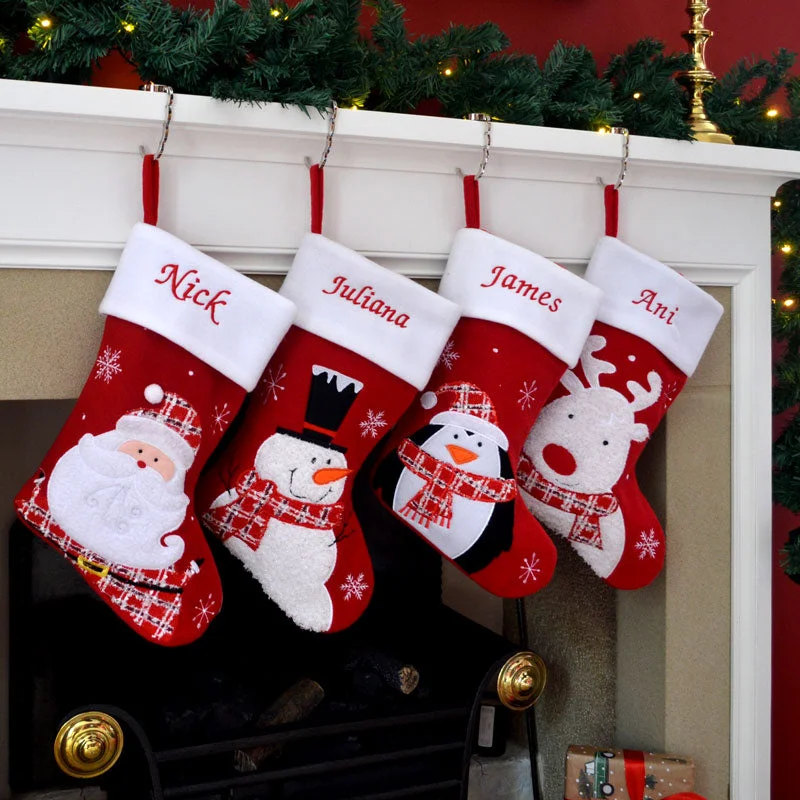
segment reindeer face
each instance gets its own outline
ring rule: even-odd
[[[605,493],[611,490],[623,473],[632,440],[643,440],[647,435],[647,427],[634,422],[634,414],[625,398],[616,391],[606,388],[594,388],[557,399],[544,408],[529,436],[524,449],[538,470],[552,483],[582,493]]]

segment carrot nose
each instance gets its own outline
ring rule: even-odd
[[[474,452],[466,448],[453,444],[449,444],[445,446],[449,452],[454,462],[459,465],[468,463],[477,459],[478,455]]]
[[[339,480],[350,474],[353,470],[341,468],[324,468],[316,471],[312,477],[314,482],[319,485],[325,485]]]

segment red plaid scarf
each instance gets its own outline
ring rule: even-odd
[[[520,486],[533,497],[549,506],[575,515],[575,520],[566,538],[571,541],[587,544],[602,550],[600,526],[600,518],[614,513],[619,507],[618,501],[612,493],[596,494],[586,494],[573,491],[550,482],[537,470],[528,456],[523,453],[518,464],[517,480]]]
[[[171,567],[160,569],[137,568],[107,562],[72,538],[60,527],[51,514],[47,503],[44,478],[34,480],[31,495],[19,505],[19,516],[77,567],[86,581],[108,602],[117,607],[124,618],[151,640],[167,643],[172,636],[181,611],[182,594],[187,583],[199,569],[193,564],[180,572]]]
[[[516,486],[514,480],[473,474],[443,462],[425,452],[410,440],[406,438],[397,450],[401,462],[415,474],[426,480],[425,485],[399,512],[427,528],[433,523],[449,529],[452,516],[453,495],[481,502],[506,502],[516,497]]]
[[[235,487],[237,496],[234,501],[226,505],[211,509],[203,516],[203,520],[224,541],[233,536],[242,539],[253,551],[257,550],[264,535],[270,520],[274,519],[294,525],[319,529],[333,529],[337,535],[344,523],[344,507],[342,503],[330,504],[314,504],[288,497],[279,492],[275,483],[259,477],[255,470],[251,469],[240,478]]]

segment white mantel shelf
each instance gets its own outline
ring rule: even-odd
[[[621,194],[620,238],[672,266],[697,283],[731,287],[733,328],[732,446],[731,800],[751,800],[769,797],[771,604],[770,198],[784,181],[800,178],[800,153],[631,137],[628,175]],[[0,268],[112,270],[131,228],[141,217],[140,145],[152,153],[160,138],[166,96],[154,93],[0,80]],[[309,224],[309,183],[304,158],[319,159],[328,123],[322,115],[277,106],[247,107],[179,94],[162,166],[161,227],[244,272],[283,274]],[[342,109],[326,173],[325,235],[412,277],[439,277],[455,232],[464,224],[461,184],[455,170],[474,173],[480,162],[484,126],[479,122]],[[618,175],[622,142],[619,135],[495,124],[491,159],[481,187],[484,228],[580,272],[604,228],[601,181],[612,182]]]
[[[166,95],[127,90],[0,80],[0,140],[3,182],[14,190],[4,192],[0,213],[0,267],[113,269],[130,228],[141,216],[139,147],[154,151],[160,137]],[[239,106],[202,97],[179,95],[162,166],[161,226],[242,271],[282,274],[309,223],[308,177],[303,160],[320,158],[328,121],[317,112],[277,106]],[[463,225],[463,204],[457,170],[474,173],[480,161],[483,123],[451,119],[341,109],[326,175],[325,234],[414,278],[440,275],[454,232]],[[620,236],[632,245],[682,269],[701,264],[731,266],[728,253],[747,254],[747,234],[736,214],[750,215],[747,206],[771,195],[783,181],[800,175],[800,153],[635,137],[631,137],[629,170],[621,197]],[[617,179],[622,137],[575,130],[494,124],[491,159],[482,185],[483,227],[569,266],[585,264],[603,225],[601,179],[608,183]],[[671,224],[661,226],[669,235],[654,238],[648,224],[654,213],[668,214]],[[704,268],[697,279],[717,282]]]

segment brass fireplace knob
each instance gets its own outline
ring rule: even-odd
[[[497,680],[497,693],[501,703],[510,709],[519,711],[529,708],[537,703],[545,687],[547,676],[547,669],[542,659],[534,653],[529,651],[522,651],[510,657],[500,670]]]
[[[54,757],[60,769],[70,777],[81,778],[93,778],[103,774],[112,768],[120,756],[123,746],[123,731],[116,718],[101,712],[88,711],[78,714],[63,724],[55,738],[54,747]]]

